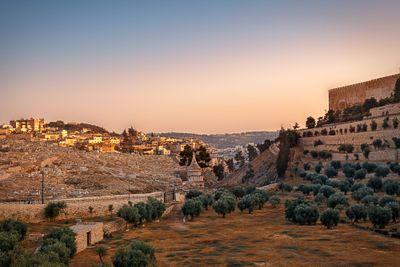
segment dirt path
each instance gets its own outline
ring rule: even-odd
[[[276,209],[268,207],[249,215],[238,211],[224,219],[219,217],[212,211],[205,212],[193,222],[183,223],[179,209],[174,210],[169,217],[159,222],[155,222],[116,236],[105,244],[110,247],[106,261],[111,263],[111,257],[117,248],[136,238],[149,242],[156,250],[156,255],[159,266],[336,266],[399,266],[400,240],[356,229],[348,225],[343,224],[332,230],[326,230],[322,225],[310,226],[298,226],[285,222],[283,215],[283,206]],[[88,249],[75,257],[71,263],[72,267],[90,266],[98,261],[93,249]]]

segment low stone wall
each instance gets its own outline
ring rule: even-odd
[[[115,213],[123,204],[127,204],[129,200],[134,204],[141,201],[146,201],[150,196],[164,202],[164,192],[155,192],[153,193],[143,194],[121,195],[94,197],[53,200],[54,201],[65,201],[67,205],[66,214],[60,215],[58,219],[62,219],[85,218],[90,217],[105,216],[109,214],[108,207],[111,203]],[[10,218],[17,219],[28,222],[39,222],[45,220],[44,213],[44,209],[46,205],[38,204],[29,204],[7,203],[0,203],[0,220]],[[93,207],[93,213],[89,213],[89,206]]]
[[[105,223],[104,222],[103,231],[106,234],[110,234],[115,232],[125,230],[126,226],[126,222],[121,218],[116,218],[116,220],[114,221],[109,222]]]

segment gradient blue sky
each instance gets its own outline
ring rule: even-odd
[[[131,125],[146,132],[175,131],[213,133],[279,129],[281,125],[288,126],[296,121],[302,124],[308,115],[320,116],[327,107],[327,89],[395,73],[400,69],[399,1],[217,1],[104,1],[98,0],[76,1],[2,1],[0,6],[0,122],[21,117],[39,116],[50,120],[81,121],[93,123],[118,131]]]

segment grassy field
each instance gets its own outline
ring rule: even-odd
[[[263,209],[250,214],[237,212],[229,215],[224,219],[218,216],[211,210],[204,212],[193,221],[184,223],[179,209],[175,210],[168,218],[123,233],[116,233],[112,239],[102,242],[110,248],[105,262],[111,263],[111,257],[117,248],[126,244],[133,239],[140,239],[150,243],[156,250],[158,266],[337,266],[399,266],[400,240],[391,238],[371,232],[357,229],[348,224],[342,224],[329,231],[319,224],[312,226],[299,226],[285,221],[283,204],[274,209],[268,205]],[[71,267],[90,266],[99,262],[93,247],[75,256],[71,263]]]

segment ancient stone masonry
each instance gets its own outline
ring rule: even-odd
[[[366,99],[373,97],[379,100],[383,98],[390,97],[394,90],[395,84],[398,78],[400,78],[400,74],[396,74],[394,75],[388,76],[368,81],[346,86],[341,87],[329,90],[329,109],[334,110],[342,110],[351,106],[363,104]]]
[[[58,219],[63,219],[84,218],[102,216],[109,216],[108,205],[113,204],[114,214],[123,205],[128,203],[129,200],[134,204],[141,201],[146,202],[150,196],[164,202],[164,192],[153,192],[155,193],[142,194],[120,195],[116,195],[96,197],[88,197],[68,199],[60,199],[56,201],[64,201],[67,205],[64,215],[62,213]],[[45,220],[44,213],[44,209],[46,205],[38,204],[1,203],[0,204],[0,220],[9,218],[22,220],[28,222],[39,222]],[[89,206],[93,208],[92,214],[88,210]]]

